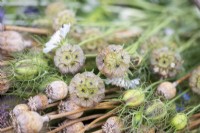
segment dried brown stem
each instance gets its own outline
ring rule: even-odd
[[[120,91],[120,89],[118,88],[113,88],[109,89],[106,89],[105,92],[107,94],[118,91]]]
[[[175,86],[176,86],[182,82],[187,79],[191,76],[191,73],[187,74],[179,79],[173,83]]]
[[[191,122],[190,123],[188,127],[189,130],[192,130],[200,126],[200,119],[196,120]]]
[[[47,105],[45,108],[45,109],[48,108],[53,107],[59,105],[60,101],[58,102],[52,103]]]
[[[103,133],[103,130],[101,129],[93,132],[91,133]]]
[[[198,113],[193,115],[192,114],[191,119],[195,119],[200,118],[200,113]]]
[[[95,124],[94,124],[91,126],[90,127],[88,130],[90,130],[101,126],[105,123],[104,122],[100,122]]]
[[[2,133],[13,129],[13,126],[11,126],[1,129],[0,127],[0,133]]]

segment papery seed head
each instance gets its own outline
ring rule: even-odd
[[[193,71],[189,80],[189,84],[193,92],[195,92],[195,93],[200,95],[200,66],[194,70]]]
[[[188,120],[187,115],[183,113],[178,113],[172,118],[171,123],[171,124],[176,130],[180,130],[183,129],[187,126]]]
[[[39,85],[38,90],[41,92],[43,92],[46,88],[51,82],[60,80],[60,78],[53,75],[51,75],[47,77],[43,80],[42,79],[42,83]]]
[[[103,80],[99,77],[94,74],[95,73],[89,72],[85,72],[83,73],[79,73],[75,75],[72,79],[70,83],[70,99],[78,105],[81,106],[86,107],[90,107],[94,106],[100,102],[104,98],[105,94],[105,86]]]
[[[5,93],[9,90],[10,84],[8,79],[7,78],[6,72],[5,74],[4,72],[0,70],[0,94],[4,94]]]
[[[122,133],[123,125],[123,124],[120,118],[116,116],[115,116],[108,118],[102,127],[102,130],[106,133]]]
[[[62,81],[54,81],[48,85],[45,91],[47,96],[53,101],[61,100],[65,98],[67,96],[68,92],[68,87],[66,83]]]
[[[83,122],[78,122],[76,123],[66,127],[61,131],[58,133],[79,133],[81,129],[82,130],[84,127],[84,126]],[[66,120],[60,124],[60,126],[64,125],[70,122],[70,120]]]
[[[157,94],[163,96],[165,97],[163,98],[169,99],[167,100],[174,98],[176,95],[176,89],[174,84],[170,82],[164,82],[160,84],[157,88]]]
[[[96,63],[99,70],[102,73],[109,78],[122,77],[124,76],[129,69],[130,61],[130,56],[124,49],[123,51],[123,47],[119,45],[109,45],[109,46],[105,48],[97,55],[96,59]]]
[[[30,97],[28,100],[28,106],[29,106],[31,110],[35,111],[43,109],[48,105],[48,99],[46,95],[42,94],[39,94],[33,97]]]
[[[61,101],[58,107],[58,112],[60,113],[74,111],[79,109],[82,107],[79,106],[74,102],[70,100],[65,100],[67,101]],[[72,115],[65,116],[69,119],[74,119],[78,118],[82,116],[83,112],[79,112],[81,113],[77,113]]]
[[[25,112],[30,111],[30,109],[28,105],[26,104],[20,104],[16,105],[12,111],[12,115],[15,117],[17,117],[21,114]]]
[[[85,62],[85,56],[82,50],[79,45],[74,45],[66,44],[61,47],[62,48],[57,49],[56,54],[54,57],[54,62],[56,67],[58,67],[61,73],[64,74],[70,73],[74,74],[78,72],[81,69]]]
[[[182,60],[180,55],[179,54],[172,51],[167,47],[161,47],[163,48],[159,48],[152,51],[150,59],[150,63],[153,71],[158,74],[162,77],[166,78],[168,77],[172,77],[176,76],[179,71],[181,70],[183,61]]]
[[[60,1],[59,2],[55,1],[57,2],[53,2],[48,5],[45,11],[45,15],[46,13],[47,17],[52,18],[54,18],[59,12],[64,10],[66,8],[65,3],[64,3]]]

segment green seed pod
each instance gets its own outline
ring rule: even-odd
[[[149,119],[155,121],[163,119],[167,114],[167,109],[164,103],[157,99],[157,100],[152,101],[151,103],[146,106],[145,111],[145,116]]]
[[[187,116],[186,114],[182,113],[178,113],[172,118],[171,123],[171,124],[176,130],[180,130],[185,128],[187,124],[188,121]]]
[[[102,127],[102,130],[106,133],[122,133],[123,125],[123,124],[120,118],[116,116],[115,116],[108,118]]]
[[[193,92],[194,92],[200,95],[200,66],[194,70],[193,71],[191,76],[189,80],[189,84]]]
[[[145,99],[145,95],[143,91],[140,89],[134,89],[126,91],[123,97],[123,99],[126,103],[127,106],[132,107],[136,107],[142,104],[143,102],[144,104]]]
[[[8,79],[7,78],[6,74],[2,71],[0,69],[0,94],[4,94],[5,93],[9,90],[10,84]]]

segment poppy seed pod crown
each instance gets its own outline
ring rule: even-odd
[[[43,109],[48,105],[48,99],[46,95],[42,94],[39,94],[33,97],[30,97],[28,100],[28,104],[31,109],[31,110],[35,111]]]
[[[189,80],[189,84],[193,92],[194,92],[200,95],[200,66],[194,70],[193,71],[191,76]]]

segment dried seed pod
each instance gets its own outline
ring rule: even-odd
[[[31,46],[31,41],[28,41],[24,40],[22,36],[18,32],[12,31],[2,31],[4,32],[0,32],[0,49],[6,53],[8,53],[8,54],[12,52],[19,52],[25,49],[26,48]]]
[[[90,107],[94,106],[98,103],[104,98],[105,94],[105,87],[104,83],[101,78],[95,75],[94,73],[90,72],[85,72],[81,74],[80,73],[76,74],[72,79],[70,83],[70,87],[69,92],[70,90],[70,96],[71,100],[75,102],[78,105],[85,107]]]
[[[65,45],[64,45],[56,51],[56,54],[54,58],[54,62],[56,67],[58,67],[61,73],[64,74],[70,73],[74,74],[80,70],[84,64],[85,62],[85,56],[82,50],[79,45],[73,45],[67,44]]]
[[[102,127],[102,128],[105,133],[122,133],[123,125],[123,124],[119,117],[115,116],[108,118]]]
[[[4,94],[5,93],[9,90],[10,84],[8,79],[7,78],[6,74],[2,71],[0,69],[0,94]]]
[[[35,111],[43,109],[48,105],[48,99],[46,95],[42,94],[39,94],[33,97],[30,97],[28,100],[28,106],[29,106],[31,110]]]
[[[126,103],[127,106],[132,107],[136,107],[142,104],[143,102],[144,104],[145,99],[145,95],[143,91],[141,90],[143,89],[138,88],[140,89],[136,89],[132,90],[134,89],[126,91],[123,97],[123,99]]]
[[[155,121],[163,119],[167,114],[167,110],[165,104],[159,100],[157,99],[153,101],[150,101],[152,102],[148,104],[145,109],[145,116],[149,119]]]
[[[60,1],[59,2],[55,1],[57,2],[53,2],[48,5],[45,11],[45,15],[46,13],[47,17],[52,18],[56,16],[59,12],[64,10],[66,8],[65,3],[64,3]]]
[[[83,122],[78,122],[76,123],[66,127],[60,132],[58,133],[77,133],[84,128],[84,126]],[[64,125],[70,122],[70,120],[66,120],[60,124],[60,126]]]
[[[60,12],[59,12],[55,18],[54,19],[53,28],[54,30],[58,30],[63,24],[67,24],[74,25],[72,24],[76,23],[75,14],[73,11],[69,10],[65,10]]]
[[[51,75],[47,77],[43,80],[42,79],[42,83],[39,85],[38,89],[40,92],[44,92],[44,91],[46,88],[51,82],[61,80],[60,78],[53,75]]]
[[[17,117],[21,114],[25,112],[30,111],[30,109],[28,105],[26,104],[20,104],[16,105],[12,111],[12,115],[15,117]]]
[[[102,73],[109,78],[123,77],[129,69],[130,61],[130,56],[124,49],[123,51],[123,47],[119,45],[110,45],[104,49],[97,55],[96,59],[96,63],[99,70]]]
[[[194,92],[200,95],[200,66],[194,70],[193,71],[189,80],[189,84],[193,92]]]
[[[80,109],[81,107],[76,104],[72,101],[70,100],[66,100],[68,101],[61,101],[58,107],[58,112],[60,113],[74,111]],[[72,114],[74,115],[65,116],[69,119],[74,119],[78,118],[82,116],[83,112],[81,112],[80,113]]]
[[[68,87],[66,83],[62,81],[54,81],[48,85],[45,91],[48,97],[53,101],[61,100],[65,98],[67,96],[68,92]]]
[[[160,96],[164,96],[164,98],[169,100],[170,99],[174,98],[176,95],[176,89],[174,84],[170,82],[164,82],[160,84],[157,88],[157,94],[162,95]]]
[[[169,77],[173,77],[177,75],[177,73],[181,70],[183,61],[182,60],[180,54],[176,53],[172,51],[167,47],[161,47],[163,48],[156,49],[152,51],[150,59],[151,66],[155,74],[156,73],[160,75],[160,76],[165,78]]]
[[[172,118],[171,123],[171,125],[177,130],[179,130],[184,129],[187,125],[188,119],[186,114],[182,113],[178,113]]]

